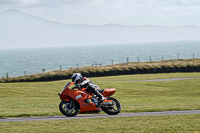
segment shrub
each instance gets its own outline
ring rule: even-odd
[[[104,72],[102,69],[97,69],[96,72],[96,76],[103,76]]]
[[[133,70],[137,70],[137,68],[135,67],[131,67],[128,69]]]
[[[142,74],[144,73],[144,70],[142,66],[137,66],[137,73]]]
[[[89,77],[95,77],[96,75],[96,70],[95,69],[91,69],[90,71],[89,69]]]
[[[35,77],[31,75],[32,76],[27,77],[27,81],[34,81]]]
[[[89,71],[87,70],[85,70],[80,73],[83,75],[88,75],[89,73]]]
[[[111,69],[110,70],[110,74],[113,75],[117,75],[117,69],[113,68]]]
[[[96,71],[96,69],[91,69],[90,68],[89,73],[95,73]]]
[[[117,74],[120,75],[124,74],[124,69],[120,68],[115,69],[117,70]]]
[[[124,70],[124,74],[131,74],[131,70],[128,68],[123,68]]]
[[[138,66],[135,68],[139,69],[143,69],[143,67],[142,66]]]
[[[181,64],[182,69],[183,67],[187,67],[187,65],[185,64]]]
[[[157,69],[162,69],[162,66],[158,65],[159,66],[153,66]]]
[[[103,70],[104,72],[104,76],[110,76],[111,74],[110,75],[110,70],[108,69]]]
[[[135,67],[129,67],[130,73],[132,74],[136,74],[137,72],[137,68]]]

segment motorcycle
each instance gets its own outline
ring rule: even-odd
[[[97,99],[99,98],[95,95],[87,91],[86,88],[79,88],[77,86],[73,86],[74,84],[74,82],[70,82],[66,84],[61,93],[57,93],[60,97],[61,101],[59,105],[59,109],[62,114],[68,117],[72,117],[77,115],[79,113],[98,113],[102,111],[102,110],[106,113],[110,115],[117,115],[121,110],[121,106],[120,102],[116,99],[112,97],[109,96],[113,95],[116,91],[116,89],[114,88],[110,88],[101,90],[100,93],[106,98],[103,102],[99,103]],[[78,88],[77,90],[74,89]]]

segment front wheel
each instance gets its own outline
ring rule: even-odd
[[[64,115],[68,117],[72,117],[77,115],[79,112],[79,108],[78,103],[77,103],[74,101],[72,101],[72,105],[70,107],[70,102],[68,101],[69,102],[65,101],[61,101],[59,105],[60,112]]]
[[[120,102],[116,99],[112,97],[108,97],[105,99],[109,100],[113,100],[112,103],[113,101],[113,106],[109,107],[102,107],[103,111],[106,113],[110,115],[117,115],[121,110],[121,106]]]

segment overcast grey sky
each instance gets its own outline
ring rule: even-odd
[[[146,25],[150,24],[155,25],[171,26],[188,25],[195,25],[200,26],[200,0],[0,0],[0,11],[12,9],[17,9],[24,12],[50,20],[61,22],[69,24],[86,24],[101,25],[111,23],[121,24],[128,25]]]

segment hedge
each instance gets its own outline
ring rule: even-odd
[[[200,64],[193,64],[183,65],[177,64],[179,65],[173,65],[147,66],[140,66],[132,67],[120,68],[104,69],[106,70],[100,69],[95,69],[79,71],[75,71],[81,73],[83,76],[88,77],[92,77],[109,76],[116,75],[135,74],[139,74],[158,73],[162,73],[181,72],[200,72]],[[62,80],[66,79],[70,79],[73,73],[67,73],[61,74],[61,73],[59,74],[43,74],[35,76],[32,75],[28,76],[19,77],[11,78],[4,78],[0,79],[0,83],[19,82],[30,82],[47,81]]]

